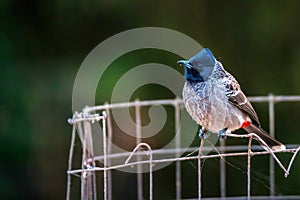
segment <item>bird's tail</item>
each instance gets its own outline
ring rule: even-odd
[[[260,127],[254,126],[256,125],[251,124],[250,126],[246,127],[244,127],[244,131],[245,130],[249,133],[254,133],[258,135],[272,150],[284,150],[287,148],[283,144],[276,140],[272,137],[265,131]]]

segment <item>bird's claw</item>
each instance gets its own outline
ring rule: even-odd
[[[210,134],[209,133],[207,130],[201,129],[199,131],[199,135],[200,139],[204,139],[208,138]]]
[[[226,132],[228,128],[223,128],[225,129],[220,130],[218,134],[219,136],[219,140],[226,139],[227,138],[226,133]]]

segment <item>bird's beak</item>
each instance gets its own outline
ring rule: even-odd
[[[189,61],[183,60],[179,60],[177,63],[181,66],[187,67],[188,68],[192,68],[193,67]]]

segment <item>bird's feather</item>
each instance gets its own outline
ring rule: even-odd
[[[233,105],[237,107],[245,113],[252,119],[252,123],[257,124],[255,125],[260,126],[260,123],[257,115],[254,109],[251,104],[247,99],[243,92],[239,91],[238,91],[233,94],[229,96],[229,100]]]

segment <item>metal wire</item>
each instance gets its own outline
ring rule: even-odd
[[[275,138],[275,111],[274,102],[274,98],[273,94],[269,94],[269,130],[270,135]],[[270,155],[269,164],[269,173],[270,177],[269,181],[270,187],[270,196],[274,196],[275,194],[275,176],[274,161],[272,157]]]
[[[175,129],[176,135],[178,135],[179,136],[175,138],[175,145],[176,153],[176,157],[179,157],[180,155],[180,151],[179,153],[181,139],[180,118],[180,100],[181,99],[177,98],[177,102],[178,103],[174,104],[175,112]],[[181,163],[180,161],[176,161],[176,172],[175,176],[176,180],[176,199],[181,199]]]
[[[74,126],[73,127],[69,157],[68,169],[67,173],[68,175],[66,199],[69,200],[71,191],[71,175],[81,175],[81,199],[97,199],[96,182],[96,172],[103,172],[103,196],[105,200],[112,199],[112,186],[111,171],[131,166],[137,166],[137,180],[138,184],[137,193],[137,199],[144,199],[142,165],[149,164],[149,199],[153,200],[153,165],[157,163],[176,162],[175,175],[175,182],[176,199],[181,199],[181,162],[191,160],[198,160],[198,199],[202,199],[202,193],[201,174],[203,169],[201,167],[201,159],[220,158],[220,199],[227,199],[226,194],[226,157],[241,156],[247,156],[247,199],[281,199],[274,194],[275,183],[274,168],[275,162],[280,166],[287,176],[295,159],[300,147],[293,145],[286,145],[288,149],[274,152],[269,148],[251,145],[252,138],[259,140],[261,144],[266,145],[256,134],[238,135],[228,134],[228,137],[248,137],[249,141],[248,145],[238,146],[225,146],[224,142],[218,147],[211,151],[216,154],[207,155],[203,155],[203,152],[209,150],[205,147],[199,147],[181,148],[181,138],[176,136],[175,149],[152,149],[150,145],[141,141],[141,115],[140,110],[142,106],[163,105],[170,105],[174,107],[175,115],[174,119],[175,123],[174,132],[180,136],[180,117],[182,100],[177,98],[175,99],[144,101],[138,101],[112,104],[108,104],[92,107],[85,107],[81,113],[74,113],[73,117],[67,121]],[[130,153],[111,153],[111,142],[113,139],[113,133],[110,112],[112,109],[123,108],[128,108],[135,107],[136,125],[136,148]],[[270,164],[269,168],[270,178],[270,197],[255,197],[251,196],[251,182],[250,178],[251,168],[251,157],[261,155],[270,155]],[[271,94],[268,96],[248,97],[251,102],[268,102],[269,110],[269,125],[270,133],[274,138],[275,130],[275,102],[285,102],[300,101],[300,96],[275,96]],[[94,121],[102,121],[103,141],[103,155],[94,155],[93,148],[89,151],[86,150],[88,146],[92,147],[92,130],[90,126]],[[72,161],[74,152],[75,136],[76,127],[82,144],[82,164],[81,169],[72,169]],[[275,154],[278,153],[292,153],[293,155],[287,168],[284,167]],[[110,159],[127,158],[125,164],[111,165]],[[153,159],[153,155],[168,155],[166,154],[177,155],[173,158]],[[189,154],[186,156],[178,157],[184,152],[194,152],[198,150],[199,154],[194,156]],[[285,196],[285,199],[299,199],[300,196]],[[103,162],[103,167],[96,166],[96,161]],[[91,114],[97,111],[103,111],[101,117],[97,114]],[[135,155],[138,160],[131,162],[128,161]],[[147,150],[139,151],[140,146],[146,146]],[[146,160],[142,159],[145,154],[150,158]],[[235,199],[245,199],[245,197],[235,197]]]
[[[136,124],[136,146],[139,147],[141,142],[141,117],[140,106],[140,102],[141,101],[137,100],[135,102]],[[143,178],[142,169],[142,165],[137,165],[137,185],[138,189],[137,192],[138,200],[143,200]],[[137,157],[137,161],[139,162],[141,161],[141,157],[139,154]],[[137,147],[134,151],[134,152],[139,150]]]

